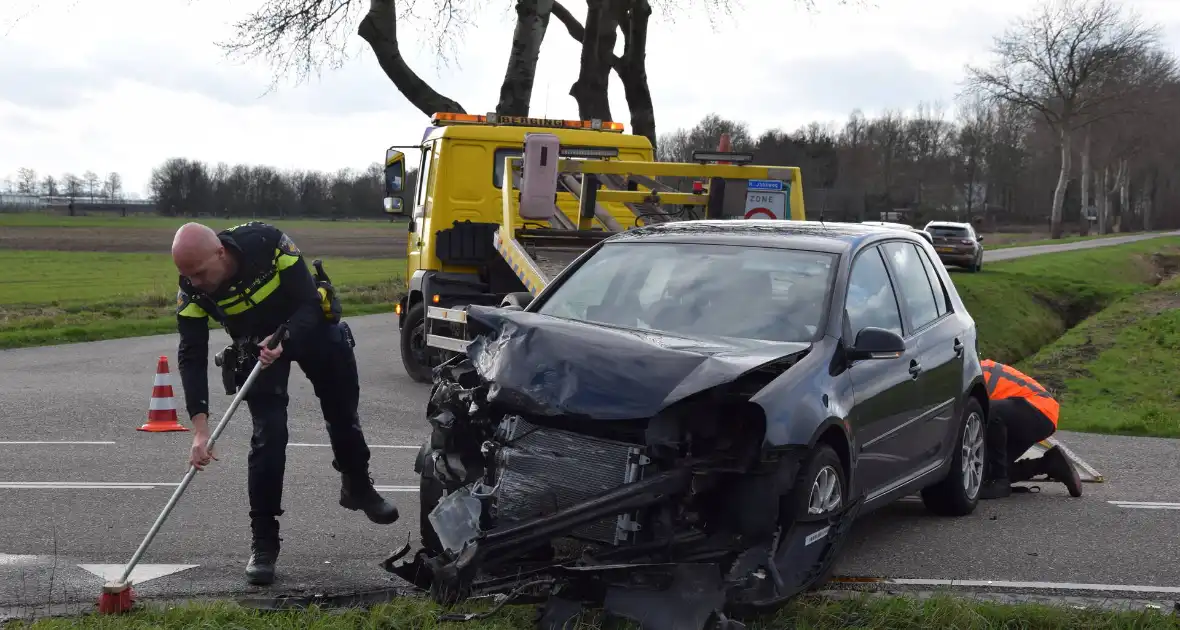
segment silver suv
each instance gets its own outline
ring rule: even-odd
[[[926,225],[924,229],[932,238],[934,247],[941,261],[946,265],[953,265],[963,267],[972,272],[978,271],[982,268],[983,256],[982,235],[978,234],[970,223],[960,222],[932,221]]]

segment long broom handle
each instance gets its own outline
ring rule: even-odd
[[[198,471],[191,463],[185,476],[177,488],[124,569],[118,583],[126,583],[132,571],[185,490]],[[259,361],[253,368],[213,431],[207,443],[208,449],[212,450],[213,446],[254,381],[263,368],[263,364]],[[267,349],[273,349],[286,337],[287,325],[282,324],[267,345]]]

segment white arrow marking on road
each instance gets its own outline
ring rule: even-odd
[[[131,583],[138,584],[199,566],[186,564],[137,564],[128,578]],[[110,582],[120,578],[126,566],[125,564],[79,564],[78,567],[101,578],[106,582]]]
[[[1157,509],[1180,510],[1180,503],[1156,502],[1113,501],[1107,502],[1118,507],[1130,509]]]
[[[0,445],[114,445],[115,441],[0,441]]]
[[[142,490],[153,489],[159,487],[171,487],[178,486],[178,483],[156,483],[116,482],[0,482],[0,489],[32,489],[36,490],[57,489],[119,489]]]

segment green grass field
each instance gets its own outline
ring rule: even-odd
[[[198,218],[184,217],[167,217],[154,215],[121,217],[104,215],[70,216],[45,213],[0,213],[0,227],[77,228],[175,229],[189,221],[198,221],[217,229],[227,228],[252,220],[244,217],[220,218],[202,217]],[[261,220],[286,228],[306,228],[311,229],[352,228],[368,225],[381,226],[389,223],[388,219],[344,219],[336,220],[262,218]],[[407,221],[399,216],[400,221]]]
[[[977,630],[1039,629],[1050,630],[1159,630],[1180,628],[1180,618],[1150,610],[1131,612],[1084,610],[1060,606],[974,602],[946,596],[926,599],[861,596],[844,599],[799,598],[776,615],[749,622],[749,629],[788,629],[829,630],[853,628],[901,630],[930,630],[934,629]],[[88,616],[70,619],[46,619],[31,623],[14,622],[11,629],[48,630],[68,629],[119,630],[145,630],[159,628],[188,628],[249,630],[424,629],[440,628],[482,630],[510,630],[533,627],[534,606],[507,606],[492,618],[461,623],[436,621],[440,609],[420,599],[405,599],[364,611],[331,612],[322,610],[271,612],[249,611],[228,603],[147,608],[121,617]],[[576,627],[587,630],[610,627],[595,618],[581,620]],[[463,611],[478,612],[486,605],[461,607]],[[638,628],[635,624],[624,624],[620,628]]]
[[[104,339],[173,332],[175,328],[174,308],[177,290],[177,273],[168,254],[142,254],[0,250],[0,268],[6,269],[6,275],[0,278],[0,348],[5,348]],[[346,314],[357,315],[389,310],[404,287],[405,262],[398,259],[379,260],[334,258],[325,265],[325,270],[339,289]]]

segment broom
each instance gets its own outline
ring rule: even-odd
[[[197,472],[197,468],[191,464],[188,471],[126,566],[120,578],[104,584],[98,603],[98,611],[102,614],[123,613],[131,610],[134,598],[134,592],[129,581],[129,576],[154,538],[158,531]],[[257,362],[213,431],[208,441],[208,447],[211,451],[215,442],[224,429],[252,384],[264,367],[261,362]],[[267,348],[272,350],[287,336],[287,324],[282,324],[267,344]]]

